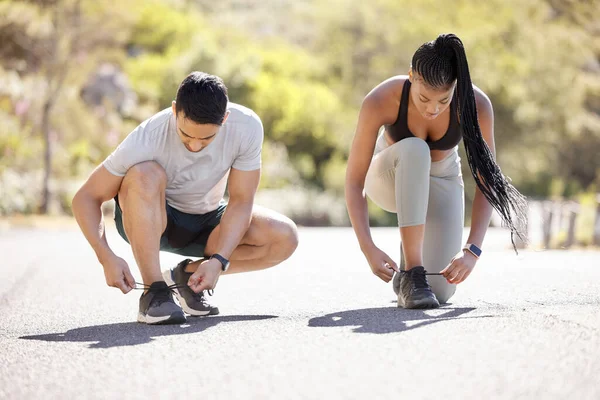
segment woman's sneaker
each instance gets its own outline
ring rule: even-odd
[[[198,316],[215,315],[219,314],[219,309],[208,302],[206,298],[206,290],[196,294],[188,285],[188,281],[192,273],[185,272],[185,267],[193,261],[189,259],[185,259],[174,268],[163,272],[163,277],[168,284],[174,287],[174,292],[180,304],[184,311],[192,316]]]
[[[401,270],[394,278],[393,283],[394,289],[398,295],[398,306],[411,309],[422,309],[435,308],[439,307],[439,303],[427,280],[426,271],[422,266],[412,267],[409,271]]]
[[[174,302],[172,290],[164,281],[158,281],[151,284],[147,291],[141,295],[139,302],[138,322],[149,324],[180,324],[185,322],[186,318],[182,309]]]

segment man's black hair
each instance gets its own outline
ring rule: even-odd
[[[222,125],[227,110],[228,98],[227,89],[221,78],[202,72],[196,71],[191,73],[183,80],[178,89],[176,97],[176,110],[177,114],[182,113],[184,117],[198,124],[207,124]]]

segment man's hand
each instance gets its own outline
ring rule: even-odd
[[[387,283],[392,279],[394,271],[399,272],[399,270],[395,262],[384,252],[375,246],[364,254],[365,255],[373,273],[385,282]]]
[[[210,259],[202,261],[188,281],[188,285],[195,293],[199,293],[204,290],[214,289],[222,271],[222,265],[217,259]]]
[[[462,251],[455,256],[447,267],[440,272],[446,278],[448,282],[453,284],[457,284],[462,282],[469,276],[473,269],[477,260],[475,256],[469,252],[465,251]]]
[[[107,259],[103,264],[106,282],[108,286],[118,288],[125,294],[135,288],[135,281],[125,260],[115,255]]]

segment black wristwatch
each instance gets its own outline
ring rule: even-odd
[[[231,262],[219,254],[214,254],[208,259],[216,259],[221,263],[223,272],[228,270],[227,269],[229,268],[230,263]]]

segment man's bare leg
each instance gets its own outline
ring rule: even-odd
[[[165,191],[167,178],[163,168],[157,163],[151,161],[138,164],[129,169],[123,180],[118,194],[119,204],[123,212],[123,225],[145,285],[149,285],[155,282],[164,280],[161,274],[159,257],[160,239],[166,228],[167,220],[165,205]]]
[[[279,264],[290,257],[298,247],[298,234],[296,225],[287,217],[261,206],[255,205],[253,209],[251,223],[249,228],[242,239],[241,244],[235,249],[230,258],[231,263],[229,269],[223,274],[228,274],[255,271],[265,269]],[[220,226],[217,226],[210,235],[205,250],[206,254],[212,254],[217,251],[215,247],[218,242],[218,237],[221,233]],[[199,260],[186,266],[186,272],[194,272],[201,260]]]

